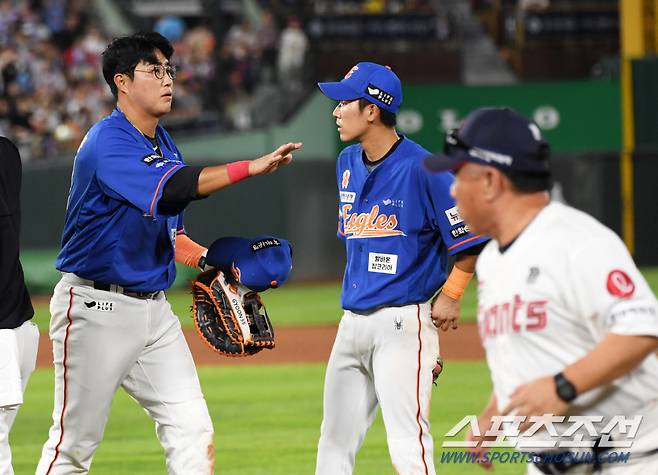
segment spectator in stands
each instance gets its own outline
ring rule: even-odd
[[[286,84],[292,90],[298,90],[301,86],[302,75],[305,58],[309,43],[306,35],[302,29],[299,19],[293,16],[289,18],[287,27],[282,31],[279,46],[279,53],[277,66],[278,72],[278,76],[282,84]]]
[[[278,31],[272,11],[263,10],[260,17],[260,21],[257,28],[258,50],[258,54],[260,59],[261,75],[265,81],[272,81],[275,77],[275,72],[278,50]]]

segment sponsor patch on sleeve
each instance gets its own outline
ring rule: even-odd
[[[446,216],[448,219],[451,226],[453,226],[463,222],[463,221],[456,206],[453,207],[444,211]]]
[[[389,274],[396,274],[397,268],[397,262],[398,256],[393,254],[374,253],[370,252],[369,254],[368,267],[368,272],[380,273]]]
[[[459,238],[469,233],[469,228],[467,224],[464,224],[451,229],[450,232],[452,237],[455,239]]]
[[[609,293],[615,297],[626,298],[632,296],[635,290],[635,286],[631,278],[623,271],[619,269],[615,269],[608,274],[606,286]]]

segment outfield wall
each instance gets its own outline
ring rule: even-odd
[[[336,237],[337,205],[334,162],[328,159],[298,162],[272,175],[253,178],[203,200],[190,204],[186,212],[185,223],[190,236],[206,245],[219,236],[271,234],[289,239],[294,245],[294,267],[291,280],[320,280],[341,278],[345,254],[342,244]],[[58,277],[53,268],[53,253],[59,242],[70,177],[70,167],[42,170],[27,170],[24,175],[23,200],[22,244],[29,262],[26,271],[29,281],[40,288],[51,286]],[[586,211],[619,233],[621,229],[618,173],[620,161],[616,153],[582,155],[558,155],[554,161],[557,197],[576,207]],[[658,171],[658,160],[642,157],[636,161],[636,191],[637,221],[637,262],[642,265],[658,265],[654,241],[658,212],[652,205],[654,197],[654,179]]]

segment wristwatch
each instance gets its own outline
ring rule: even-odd
[[[572,383],[566,378],[562,372],[555,374],[554,379],[556,388],[556,392],[559,398],[565,402],[569,403],[575,399],[577,395],[576,389],[573,383]]]
[[[204,255],[202,255],[199,260],[198,263],[198,267],[203,271],[205,271],[206,263],[206,256]]]

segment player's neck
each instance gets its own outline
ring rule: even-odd
[[[158,118],[153,116],[138,108],[128,101],[124,101],[120,98],[117,103],[117,107],[125,116],[128,121],[142,134],[152,138],[156,135],[156,129],[158,122]]]
[[[362,147],[368,160],[372,162],[379,160],[386,155],[397,141],[400,138],[394,128],[383,126],[373,126],[374,128],[367,133],[361,140]]]
[[[496,220],[496,226],[489,234],[497,241],[500,246],[506,246],[518,237],[523,231],[534,219],[550,202],[550,195],[546,192],[540,192],[517,196],[506,203],[501,203],[499,209],[499,219]]]

